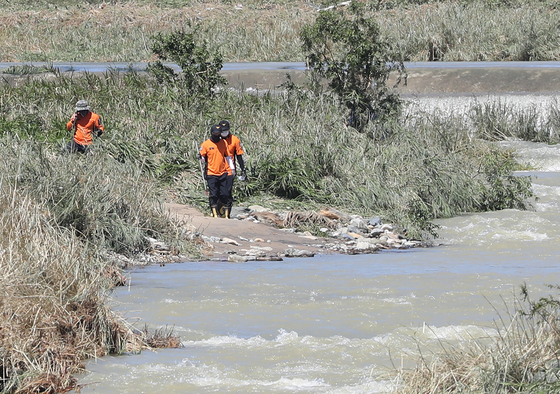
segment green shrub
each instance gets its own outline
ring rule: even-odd
[[[222,56],[218,53],[211,54],[207,44],[197,33],[199,29],[194,28],[192,32],[177,31],[166,34],[162,33],[155,34],[152,50],[161,60],[175,62],[183,70],[179,78],[170,67],[166,66],[160,61],[149,65],[148,70],[155,76],[159,83],[170,84],[180,81],[180,88],[184,89],[191,94],[195,93],[204,96],[211,96],[215,88],[227,83],[226,79],[219,74],[223,65]]]
[[[399,74],[398,83],[405,72],[402,58],[382,36],[378,25],[372,17],[364,18],[364,5],[353,1],[348,9],[336,8],[320,12],[315,22],[302,28],[301,37],[308,66],[311,71],[311,77],[318,87],[321,79],[326,78],[330,89],[337,95],[340,101],[350,112],[349,124],[361,130],[372,120],[377,118],[383,121],[398,114],[401,103],[397,95],[386,86],[391,72],[395,71]]]

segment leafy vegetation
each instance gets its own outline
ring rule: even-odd
[[[204,97],[210,97],[216,88],[227,83],[226,79],[219,74],[223,66],[222,56],[217,53],[210,55],[206,42],[195,43],[195,32],[175,31],[168,34],[159,33],[154,38],[153,51],[160,59],[156,63],[148,65],[148,70],[153,74],[159,83],[168,85],[174,83],[180,82],[179,88],[190,94],[198,94]],[[163,64],[160,60],[174,62],[181,68],[181,75],[177,75],[172,68]]]
[[[207,203],[195,156],[200,142],[207,138],[209,126],[219,119],[230,119],[234,132],[243,140],[251,182],[234,190],[238,201],[269,195],[314,204],[329,205],[357,213],[380,215],[407,228],[410,234],[420,238],[434,232],[429,220],[471,211],[523,207],[531,189],[525,179],[511,176],[513,157],[472,139],[463,117],[446,117],[436,114],[405,116],[383,125],[384,139],[373,136],[380,131],[378,125],[370,125],[362,134],[346,124],[346,113],[337,98],[295,88],[283,94],[257,96],[231,91],[222,91],[211,100],[202,100],[141,75],[110,72],[101,77],[89,75],[72,79],[61,74],[50,80],[30,80],[22,87],[2,86],[2,94],[6,97],[0,118],[0,133],[6,146],[26,145],[33,152],[12,162],[9,172],[16,175],[21,188],[29,188],[38,199],[47,203],[62,225],[79,230],[88,240],[105,243],[113,250],[129,254],[146,247],[142,237],[176,233],[172,226],[159,221],[157,205],[152,209],[151,204],[166,195],[175,195],[180,202],[205,207]],[[94,109],[105,118],[107,133],[94,143],[94,155],[83,157],[59,156],[58,152],[70,136],[61,137],[73,103],[80,97],[87,97]],[[132,225],[136,230],[127,233],[123,228]],[[140,181],[144,190],[133,190]],[[29,114],[29,102],[36,103]],[[59,97],[71,97],[63,102]]]
[[[392,71],[398,72],[397,85],[405,71],[401,56],[393,50],[390,43],[380,36],[380,28],[373,18],[364,17],[364,5],[360,3],[351,3],[347,10],[336,8],[320,12],[314,24],[303,27],[301,33],[302,41],[315,90],[321,89],[321,79],[326,78],[330,89],[349,110],[349,124],[362,131],[370,120],[377,119],[382,123],[395,116],[394,112],[398,112],[401,104],[399,97],[387,87],[387,81]]]

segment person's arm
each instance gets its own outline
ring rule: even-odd
[[[246,175],[246,171],[243,158],[244,151],[240,141],[241,140],[237,139],[235,151],[235,158],[237,163],[239,163],[239,167],[241,171],[240,176],[241,178],[245,179]]]
[[[97,118],[94,124],[94,131],[96,136],[99,137],[104,133],[104,127],[102,123],[102,121],[100,117],[97,117]]]
[[[242,173],[245,173],[245,167],[243,157],[243,155],[236,155],[236,160],[239,164],[239,166],[241,170]]]
[[[75,126],[77,119],[77,115],[75,112],[72,117],[70,119],[67,124],[67,130],[70,131],[75,128]]]
[[[208,169],[208,162],[205,149],[201,147],[201,150],[198,152],[197,157],[199,161],[201,171],[203,179],[206,180],[208,179],[207,171]]]
[[[237,163],[239,163],[240,170],[241,170],[239,179],[244,181],[245,179],[246,181],[246,171],[244,163],[243,156],[241,155],[236,155],[236,159]]]

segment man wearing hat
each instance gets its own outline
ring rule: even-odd
[[[233,168],[233,164],[231,156],[229,156],[226,142],[221,139],[221,129],[219,125],[215,125],[211,127],[211,137],[202,143],[199,153],[199,158],[203,161],[205,169],[204,172],[205,178],[208,184],[209,196],[209,203],[212,217],[219,217],[219,206],[226,205],[231,198],[228,194],[227,182],[228,168]],[[229,212],[226,218],[229,218]]]
[[[75,112],[67,124],[67,131],[74,131],[73,139],[67,144],[67,150],[73,152],[86,153],[93,140],[93,136],[99,136],[105,131],[100,116],[92,111],[86,100],[80,100],[76,103]]]
[[[243,181],[246,180],[246,171],[243,157],[244,151],[239,138],[236,136],[230,133],[230,123],[226,120],[222,120],[219,124],[221,131],[221,136],[224,141],[226,141],[228,148],[228,155],[232,157],[233,163],[233,167],[228,170],[227,186],[229,199],[223,208],[225,217],[229,217],[233,203],[233,186],[236,173],[236,162],[239,166],[240,173],[238,172],[239,179]]]

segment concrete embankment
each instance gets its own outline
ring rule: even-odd
[[[556,94],[560,93],[560,62],[485,62],[474,63],[466,62],[464,63],[412,63],[406,64],[408,76],[405,84],[401,84],[398,89],[402,95],[478,94],[520,94],[527,93]],[[305,68],[263,69],[254,64],[253,68],[235,69],[225,69],[221,72],[228,80],[231,87],[240,87],[258,89],[273,89],[286,82],[288,73],[294,82],[300,83],[305,80]]]
[[[422,62],[405,64],[408,74],[406,84],[402,84],[398,89],[403,95],[512,94],[560,94],[560,62]],[[306,69],[304,63],[268,62],[270,63],[225,63],[221,73],[229,81],[229,87],[260,90],[278,89],[282,83],[287,82],[287,74],[294,83],[302,83],[305,79]],[[130,69],[141,72],[145,70],[147,63],[53,63],[38,62],[34,63],[0,63],[0,76],[6,81],[16,81],[26,76],[5,73],[6,69],[13,66],[29,65],[40,66],[52,66],[64,73],[102,73],[112,69],[124,72]],[[178,71],[180,70],[176,64],[167,64]]]

